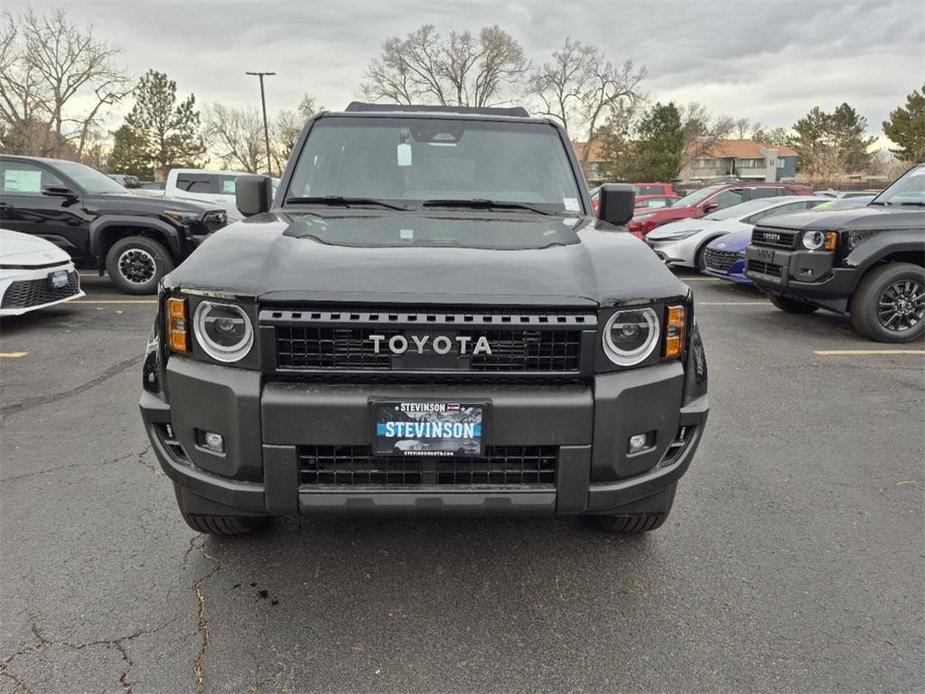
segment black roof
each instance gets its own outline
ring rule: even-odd
[[[353,101],[346,107],[345,112],[384,112],[439,113],[485,115],[530,118],[528,111],[522,107],[478,107],[456,106],[426,105],[382,104],[359,102]]]

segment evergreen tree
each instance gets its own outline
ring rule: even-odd
[[[674,103],[662,104],[657,102],[641,119],[637,128],[637,137],[629,157],[631,169],[627,178],[638,181],[670,181],[676,178],[680,170],[684,144],[684,131],[680,112]]]
[[[861,171],[871,164],[871,155],[867,152],[868,148],[877,138],[864,136],[868,125],[867,119],[861,116],[850,106],[846,103],[842,103],[832,114],[830,120],[830,138],[843,171],[848,172]]]
[[[907,96],[905,108],[899,107],[890,114],[890,119],[882,124],[885,135],[899,147],[889,150],[901,160],[912,163],[925,161],[925,83],[921,91],[915,90]]]
[[[164,178],[169,169],[179,167],[199,168],[197,159],[205,153],[205,147],[200,131],[200,113],[195,107],[195,96],[191,94],[178,102],[176,83],[168,78],[166,74],[151,69],[141,78],[135,90],[135,104],[125,123],[144,143],[144,152],[146,159],[153,167],[158,178]]]
[[[113,146],[107,161],[107,172],[133,175],[143,180],[152,177],[152,170],[149,158],[145,151],[145,140],[140,136],[129,126],[124,124],[113,133]]]

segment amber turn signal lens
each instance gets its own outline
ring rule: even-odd
[[[683,350],[685,322],[685,306],[667,306],[666,327],[666,334],[664,356],[667,359],[675,359],[680,357]]]
[[[168,343],[171,351],[179,353],[190,353],[190,341],[188,325],[187,304],[186,299],[174,297],[167,300],[167,321]]]
[[[825,241],[822,249],[833,251],[837,249],[838,236],[838,232],[825,232]]]

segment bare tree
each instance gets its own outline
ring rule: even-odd
[[[607,120],[612,127],[620,127],[615,118],[627,116],[644,96],[638,87],[647,74],[645,68],[636,68],[632,60],[627,60],[616,66],[596,47],[567,38],[563,47],[553,53],[551,61],[534,70],[528,84],[529,93],[540,103],[539,111],[560,121],[574,138],[581,132],[586,145],[582,154],[582,163],[586,164],[591,151],[591,145],[602,136],[601,127]]]
[[[685,168],[697,159],[709,155],[716,147],[720,140],[727,139],[735,131],[736,125],[734,119],[728,116],[711,117],[701,104],[693,102],[682,108],[682,124],[684,135],[684,145],[681,162],[681,169]]]
[[[115,104],[131,91],[126,76],[113,62],[121,49],[96,39],[91,26],[81,29],[70,23],[65,12],[60,9],[39,16],[30,9],[19,15],[4,14],[4,27],[0,35],[0,113],[6,127],[15,130],[45,129],[50,134],[37,141],[30,137],[28,145],[41,147],[36,153],[60,156],[67,152],[82,156],[89,143],[105,109]]]
[[[221,104],[214,104],[211,108],[207,109],[204,130],[206,137],[210,143],[212,152],[222,160],[224,166],[257,174],[266,158],[262,116],[256,108],[228,108]]]
[[[324,109],[315,98],[305,94],[296,110],[283,110],[278,113],[272,131],[271,155],[277,172],[281,172],[285,165],[307,119]]]
[[[433,25],[423,25],[403,38],[392,37],[383,42],[381,54],[369,63],[362,89],[365,97],[376,101],[383,100],[405,104],[417,103],[484,107],[503,102],[511,86],[528,71],[529,65],[522,48],[509,34],[496,25],[482,28],[476,38],[470,31],[451,32],[447,40],[438,33]]]
[[[761,127],[760,124],[756,124],[753,128],[750,119],[742,117],[734,120],[734,127],[737,140],[738,139],[748,139],[749,133]]]

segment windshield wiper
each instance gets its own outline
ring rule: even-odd
[[[907,201],[905,202],[900,202],[899,205],[902,206],[925,206],[925,202],[917,201]]]
[[[407,211],[409,208],[374,198],[356,197],[332,196],[317,196],[315,197],[290,197],[285,200],[285,204],[317,204],[348,207],[352,205],[373,205],[390,209],[403,211]]]
[[[435,199],[422,202],[422,206],[427,207],[463,207],[481,209],[517,209],[526,210],[543,215],[552,216],[553,213],[529,204],[513,202],[494,201],[487,199]]]

